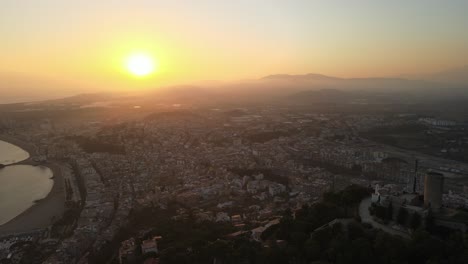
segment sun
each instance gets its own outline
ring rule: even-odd
[[[152,74],[155,70],[155,64],[154,60],[150,55],[144,54],[133,54],[128,57],[128,58],[126,62],[126,67],[129,72],[133,75],[139,77],[143,77]]]

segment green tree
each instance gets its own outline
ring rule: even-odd
[[[349,239],[353,240],[361,237],[365,236],[365,231],[360,223],[350,222],[347,227],[348,231],[348,235]]]
[[[420,228],[421,222],[421,216],[417,213],[416,212],[412,214],[410,221],[410,228],[414,230],[418,228],[419,226]]]
[[[352,263],[358,263],[363,264],[370,263],[374,263],[373,253],[372,246],[369,240],[365,238],[359,238],[351,242],[352,256]]]
[[[398,212],[397,219],[398,224],[402,225],[406,225],[406,224],[408,220],[408,212],[405,208],[401,207],[400,208]]]
[[[337,236],[331,240],[326,252],[327,252],[328,258],[331,262],[335,263],[339,263],[342,260],[347,258],[345,255],[346,248],[350,245],[350,242],[348,238],[343,234]]]
[[[453,232],[446,241],[446,247],[448,258],[448,262],[451,263],[468,263],[468,247],[466,239],[463,233],[459,232]]]
[[[433,237],[427,232],[423,230],[419,229],[413,233],[412,239],[410,242],[408,261],[410,263],[427,263],[430,259],[434,263],[441,263],[441,261],[444,257],[443,255],[445,247],[445,244],[440,240]]]
[[[321,247],[320,243],[316,240],[312,238],[311,238],[307,240],[304,246],[305,252],[306,252],[306,256],[308,261],[311,261],[320,259],[321,255]]]
[[[391,201],[387,207],[385,217],[385,219],[390,220],[394,219],[393,218],[393,205]]]
[[[230,242],[222,240],[216,240],[216,241],[212,243],[209,247],[209,251],[211,256],[213,256],[216,261],[216,263],[223,263],[229,259],[231,259],[230,258],[232,254],[232,246]]]
[[[387,264],[400,263],[405,263],[407,258],[407,244],[405,240],[401,237],[393,236],[383,231],[378,231],[375,237],[374,242],[374,254],[376,258],[375,263]]]
[[[429,232],[433,232],[434,228],[434,216],[432,211],[430,207],[428,210],[428,212],[425,218],[425,229]]]
[[[375,216],[381,219],[386,220],[387,213],[387,209],[385,207],[377,205],[377,206],[374,207],[374,210]]]
[[[303,246],[303,245],[307,240],[309,236],[308,234],[301,232],[292,232],[290,236],[290,242],[295,246],[299,248]]]
[[[183,264],[187,263],[187,264],[191,262],[189,258],[189,257],[184,249],[178,249],[174,248],[170,247],[172,248],[168,248],[161,252],[160,258],[162,263],[171,264]]]

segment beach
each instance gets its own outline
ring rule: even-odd
[[[38,201],[32,206],[8,222],[0,226],[0,236],[4,236],[15,233],[22,233],[45,228],[61,217],[65,209],[64,205],[65,197],[65,191],[61,163],[54,161],[50,161],[43,165],[53,170],[53,185],[51,190],[46,197]],[[29,152],[32,158],[36,153],[36,147],[33,145],[22,141],[8,135],[0,135],[0,139],[15,145]],[[30,157],[27,160],[22,161],[16,164],[33,164]]]
[[[30,157],[27,159],[23,161],[19,162],[20,163],[29,161],[31,157],[32,157],[37,154],[37,147],[32,144],[19,139],[14,137],[14,136],[2,134],[0,134],[0,140],[3,141],[7,142],[16,146],[24,150],[29,153]]]

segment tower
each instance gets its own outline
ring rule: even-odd
[[[428,172],[425,177],[424,192],[424,206],[428,208],[430,207],[434,212],[438,212],[442,205],[443,184],[444,180],[444,175],[440,173],[434,172]]]

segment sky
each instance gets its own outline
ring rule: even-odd
[[[107,0],[86,0],[74,1],[52,0],[1,0],[0,5],[0,76],[11,73],[78,83],[99,89],[131,89],[141,87],[154,87],[203,80],[234,80],[259,78],[266,75],[280,73],[300,74],[317,73],[342,77],[360,77],[393,76],[431,72],[468,65],[468,0],[437,1],[433,0],[349,0],[345,1],[331,0],[242,0],[230,1],[208,0]],[[125,60],[133,53],[148,53],[156,62],[157,72],[144,78],[135,78],[125,68]],[[6,88],[0,85],[0,93]]]

